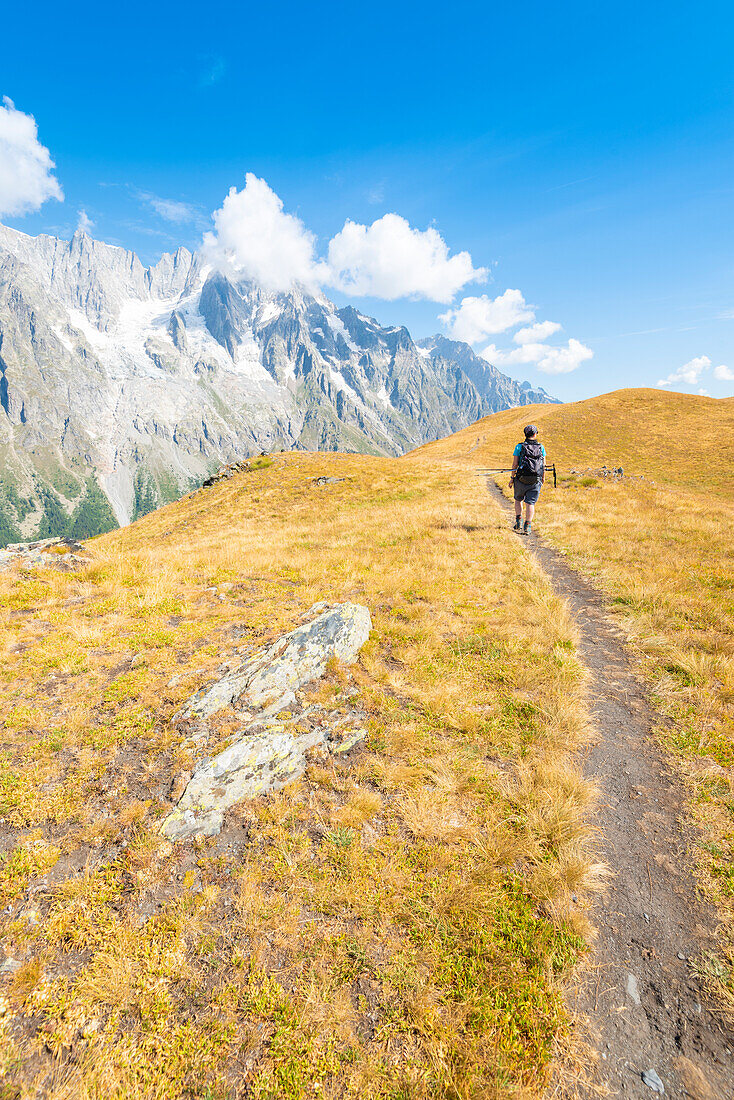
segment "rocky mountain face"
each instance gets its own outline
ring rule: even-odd
[[[450,433],[491,412],[510,406],[553,401],[545,392],[511,380],[474,354],[469,346],[440,336],[415,343],[405,327],[386,328],[351,307],[339,309],[325,298],[298,292],[275,294],[207,268],[202,257],[181,248],[145,269],[133,252],[99,242],[78,231],[69,242],[46,236],[32,238],[0,225],[0,546],[15,538],[64,534],[81,537],[127,522],[200,483],[217,465],[264,450],[299,448],[397,454]]]

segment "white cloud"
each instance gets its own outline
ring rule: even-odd
[[[78,229],[86,233],[90,232],[94,225],[94,221],[89,217],[84,209],[80,209],[78,212]]]
[[[0,216],[21,215],[38,209],[49,198],[63,200],[63,192],[53,172],[55,166],[48,149],[38,142],[37,125],[34,118],[17,110],[10,98],[4,97],[0,109]]]
[[[593,356],[593,351],[576,339],[571,338],[565,346],[554,347],[544,344],[544,352],[537,361],[537,369],[543,373],[554,374],[569,373],[577,369],[584,362],[590,360]]]
[[[734,370],[723,364],[714,367],[713,374],[716,379],[720,381],[734,381]]]
[[[264,180],[248,172],[245,185],[241,191],[231,188],[221,208],[213,214],[215,230],[204,235],[204,249],[210,261],[219,266],[231,269],[273,291],[287,291],[297,283],[313,290],[324,281],[324,265],[317,261],[315,253],[315,237],[298,218],[284,212],[282,201]]]
[[[691,360],[665,378],[658,381],[658,386],[672,385],[676,383],[684,383],[692,386],[697,384],[703,371],[711,367],[711,361],[708,356],[702,355]]]
[[[448,311],[439,317],[452,337],[475,345],[488,336],[505,332],[525,322],[534,322],[518,329],[512,338],[516,346],[502,349],[491,343],[479,354],[497,367],[504,367],[523,364],[534,364],[540,372],[552,374],[568,373],[575,370],[584,362],[593,357],[593,351],[576,339],[570,339],[566,344],[557,346],[546,343],[547,339],[562,330],[562,325],[552,321],[535,322],[535,309],[526,302],[520,289],[509,289],[494,299],[486,295],[479,297],[465,297],[457,308]]]
[[[448,303],[465,284],[486,278],[486,269],[474,269],[470,254],[466,251],[450,256],[448,247],[436,229],[431,227],[424,231],[412,228],[406,219],[394,213],[388,213],[368,227],[348,220],[340,232],[328,243],[329,284],[349,295],[370,296],[391,300],[403,297],[419,298]]]
[[[453,338],[475,344],[491,335],[500,333],[527,321],[533,321],[535,316],[534,309],[526,303],[522,293],[516,289],[508,289],[501,295],[493,299],[486,295],[478,297],[465,297],[457,308],[442,314],[439,318]]]
[[[515,364],[522,364],[535,363],[543,352],[545,345],[537,344],[525,344],[519,347],[504,350],[491,343],[479,355],[496,366],[509,366]]]
[[[491,344],[480,353],[483,358],[497,367],[525,364],[535,364],[538,370],[544,373],[553,374],[569,373],[577,369],[584,362],[593,357],[593,351],[579,341],[571,338],[566,345],[554,346],[539,342],[523,344],[506,352]]]
[[[196,221],[201,217],[199,210],[191,204],[182,201],[167,199],[148,192],[137,192],[137,197],[152,208],[160,217],[177,224],[183,224]]]
[[[248,172],[243,190],[231,189],[221,208],[213,214],[215,230],[204,235],[204,248],[210,262],[224,269],[239,273],[274,291],[286,291],[299,284],[312,291],[330,285],[349,295],[372,296],[390,300],[405,297],[447,302],[468,282],[486,277],[485,269],[475,269],[468,251],[449,256],[449,248],[435,229],[417,230],[397,214],[388,214],[367,226],[348,221],[328,244],[328,261],[318,258],[315,237],[298,218],[284,211],[283,202],[265,181]]]
[[[530,326],[522,328],[515,333],[513,337],[514,342],[518,344],[529,344],[542,342],[562,329],[561,325],[555,322],[549,321],[545,321],[536,323]]]

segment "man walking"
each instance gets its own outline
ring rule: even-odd
[[[538,428],[531,423],[524,428],[525,441],[514,448],[512,470],[509,487],[514,489],[515,511],[516,518],[513,530],[529,536],[536,504],[543,484],[545,468],[545,447],[537,440]],[[525,505],[525,521],[521,529],[522,509],[523,501]]]

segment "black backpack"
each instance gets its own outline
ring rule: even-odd
[[[525,440],[521,445],[521,451],[516,476],[524,479],[535,480],[544,478],[544,458],[541,444],[536,440]]]

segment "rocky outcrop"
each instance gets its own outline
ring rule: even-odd
[[[9,544],[5,549],[0,550],[0,570],[16,564],[26,568],[32,567],[51,568],[67,571],[72,569],[85,561],[80,555],[84,548],[81,544],[72,539],[62,537],[45,539],[33,542]]]
[[[351,710],[345,715],[330,715],[318,704],[307,705],[297,698],[297,690],[323,676],[331,659],[351,664],[368,637],[372,624],[367,608],[347,602],[336,606],[315,605],[308,614],[317,613],[315,618],[252,655],[245,663],[210,687],[194,694],[181,712],[179,719],[205,719],[227,706],[234,706],[246,720],[230,746],[215,757],[202,761],[195,770],[173,813],[163,823],[162,832],[172,840],[195,835],[214,835],[221,829],[224,811],[244,799],[279,789],[303,773],[309,753],[315,751],[324,756],[345,752],[366,736],[363,711]]]
[[[248,461],[227,464],[221,467],[213,474],[203,482],[202,488],[208,488],[222,481],[230,479],[238,473],[251,471],[253,467]]]
[[[284,721],[255,719],[240,730],[234,743],[216,757],[204,761],[195,771],[176,807],[163,824],[162,831],[169,839],[178,840],[197,835],[216,835],[222,827],[224,811],[244,800],[280,789],[302,775],[311,754],[322,760],[349,750],[366,737],[366,727],[359,722],[365,719],[364,712],[354,710],[350,724],[329,723],[328,719],[314,724],[305,734],[297,732],[312,711],[296,707],[296,714]]]

